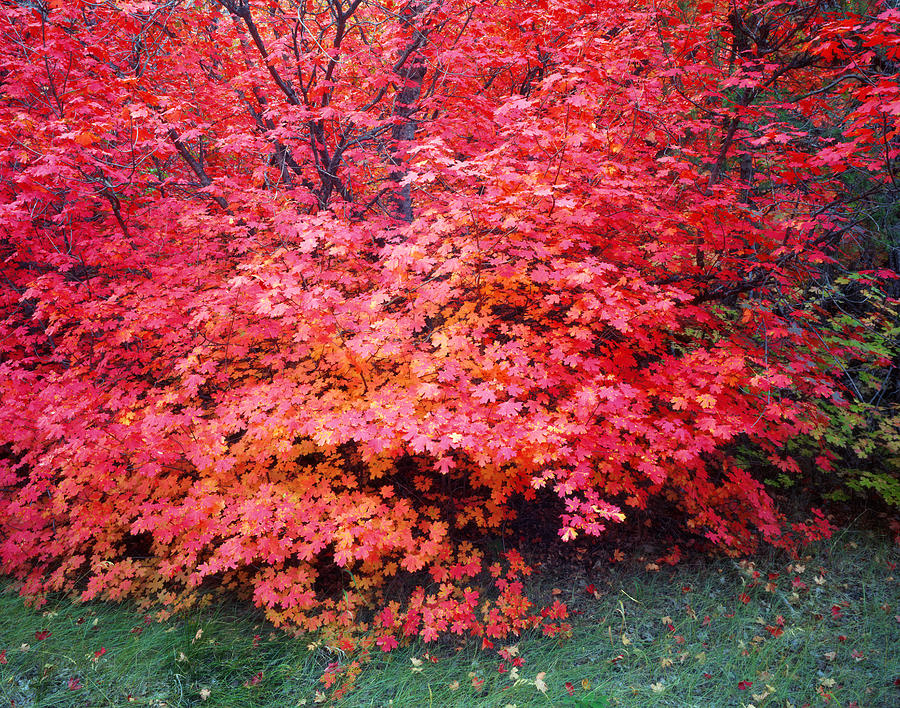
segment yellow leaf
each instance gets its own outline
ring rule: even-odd
[[[665,688],[663,684],[659,682],[650,685],[650,687],[654,693],[659,693],[663,692]]]
[[[584,691],[589,691],[591,688],[591,682],[586,678],[581,680],[581,684]]]
[[[459,689],[460,687],[460,681],[456,680],[452,682],[448,686],[451,691],[455,691]]]
[[[624,646],[628,646],[632,643],[628,635],[623,633],[621,639],[621,641]]]
[[[711,408],[715,406],[716,400],[714,397],[708,394],[701,394],[695,398],[702,408],[706,409]]]
[[[535,685],[536,689],[542,693],[547,693],[548,688],[544,680],[547,672],[539,672],[535,679]]]

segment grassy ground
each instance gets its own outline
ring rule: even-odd
[[[352,692],[336,704],[319,678],[328,665],[352,660],[338,649],[273,632],[249,610],[219,606],[159,625],[123,607],[55,600],[37,612],[25,609],[15,594],[0,593],[0,706],[31,707],[144,706],[448,706],[601,708],[607,706],[876,706],[900,706],[900,551],[887,540],[855,530],[813,546],[799,562],[772,554],[743,564],[727,560],[710,560],[648,570],[646,561],[633,558],[603,568],[589,581],[579,572],[543,573],[532,589],[533,596],[564,600],[574,612],[572,638],[549,640],[536,634],[508,643],[507,660],[473,642],[419,643],[377,656],[363,666]]]

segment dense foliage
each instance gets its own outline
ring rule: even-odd
[[[0,248],[3,258],[0,288],[0,568],[22,579],[24,593],[81,587],[87,596],[135,596],[177,605],[190,602],[203,582],[248,589],[273,620],[309,627],[358,622],[360,608],[375,608],[382,649],[404,636],[459,632],[499,636],[537,621],[520,591],[521,557],[491,568],[499,595],[487,605],[473,580],[484,569],[477,539],[551,494],[560,499],[559,538],[594,536],[650,503],[665,502],[689,529],[728,551],[747,551],[760,539],[787,547],[828,532],[823,517],[788,525],[756,472],[735,453],[750,446],[788,476],[801,470],[784,446],[801,436],[817,441],[816,465],[829,465],[826,404],[845,409],[844,362],[890,368],[890,356],[869,345],[879,310],[842,319],[820,291],[845,275],[857,244],[874,226],[853,217],[861,199],[897,193],[899,11],[876,5],[800,0],[719,2],[395,0],[156,0],[149,2],[4,1],[0,18]],[[405,604],[385,601],[385,589],[404,573],[421,578]],[[883,300],[884,258],[852,274]]]

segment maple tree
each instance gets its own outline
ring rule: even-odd
[[[0,49],[0,222],[2,229],[0,568],[19,577],[25,594],[83,587],[85,596],[136,597],[178,606],[194,601],[203,582],[247,590],[275,623],[353,626],[363,608],[374,608],[380,648],[390,650],[400,637],[455,632],[500,637],[541,621],[522,594],[521,576],[529,571],[516,552],[490,570],[498,597],[489,604],[475,586],[485,558],[473,540],[514,518],[514,499],[536,504],[549,492],[561,499],[560,539],[594,535],[658,498],[679,511],[687,527],[728,551],[745,552],[760,539],[787,547],[829,532],[824,518],[788,525],[761,482],[733,456],[736,443],[754,444],[785,473],[798,470],[784,443],[824,424],[817,399],[841,400],[838,361],[862,355],[864,335],[846,323],[825,344],[810,289],[865,229],[852,218],[856,196],[841,175],[861,173],[880,189],[895,189],[900,92],[893,67],[900,58],[899,10],[821,2],[477,2],[473,0],[251,0],[108,2],[24,0],[3,3]],[[402,604],[384,599],[388,580],[403,572],[429,578]],[[546,621],[565,619],[565,607],[547,608]],[[889,271],[875,267],[862,275],[874,284]]]

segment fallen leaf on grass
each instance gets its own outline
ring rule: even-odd
[[[457,679],[448,685],[448,687],[451,691],[455,691],[459,689],[460,687],[460,683]]]
[[[758,702],[762,702],[771,695],[775,693],[775,688],[772,686],[767,684],[764,691],[760,693],[755,693],[751,694],[753,699]]]
[[[251,687],[256,685],[262,680],[263,676],[263,672],[259,671],[251,678],[244,682],[243,687]]]
[[[660,693],[665,690],[665,686],[660,682],[656,682],[658,683],[651,684],[650,687],[654,693]]]
[[[211,696],[211,690],[207,688],[202,688],[199,692],[199,694],[202,700],[205,701]]]
[[[536,689],[542,693],[547,693],[548,688],[544,680],[546,676],[546,672],[539,672],[536,677],[534,684]]]

